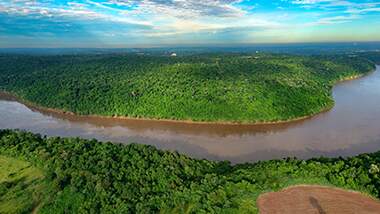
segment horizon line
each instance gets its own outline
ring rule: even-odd
[[[357,44],[380,43],[380,40],[376,41],[329,41],[323,42],[325,41],[317,42],[277,42],[269,43],[271,42],[265,43],[247,43],[225,44],[176,44],[154,45],[146,45],[146,47],[142,46],[118,47],[57,47],[4,47],[0,47],[0,49],[145,49],[166,48],[200,48],[209,47],[213,48],[224,47],[231,47],[254,46],[258,46],[277,45],[281,46],[286,45],[300,45],[304,44],[308,45],[329,44],[353,44],[353,45]]]

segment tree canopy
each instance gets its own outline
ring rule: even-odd
[[[99,142],[95,140],[85,140],[77,138],[44,137],[39,135],[20,131],[2,130],[0,134],[0,160],[5,157],[16,164],[14,159],[21,160],[19,169],[30,164],[27,179],[34,176],[38,179],[31,183],[24,180],[14,179],[7,181],[0,180],[0,212],[9,199],[19,200],[18,207],[25,212],[32,210],[41,213],[187,213],[257,213],[256,200],[260,194],[269,191],[275,191],[294,184],[322,184],[361,191],[380,199],[380,152],[347,158],[319,158],[308,160],[299,160],[292,158],[243,164],[233,166],[226,162],[217,162],[193,159],[178,153],[158,150],[151,146],[133,144],[125,145]],[[11,173],[10,168],[0,167],[0,175]],[[13,176],[20,177],[21,170],[14,170]],[[24,200],[24,194],[30,196],[30,200]],[[44,181],[40,180],[43,171]]]
[[[362,75],[374,69],[374,64],[361,56],[343,55],[321,56],[302,56],[267,54],[204,54],[178,57],[137,55],[133,54],[105,54],[103,55],[74,55],[40,56],[14,55],[0,55],[0,89],[10,92],[25,100],[44,107],[55,108],[84,115],[121,116],[137,118],[168,119],[180,120],[237,122],[248,123],[275,121],[284,121],[314,114],[331,107],[333,103],[331,92],[334,83],[345,78]]]

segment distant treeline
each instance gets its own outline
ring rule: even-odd
[[[376,51],[359,53],[358,56],[360,56],[360,57],[368,59],[377,64],[380,64],[380,50],[378,51]]]
[[[0,55],[0,89],[13,93],[23,99],[38,105],[86,115],[90,114],[112,116],[122,116],[138,118],[170,119],[179,120],[240,122],[252,123],[256,122],[288,120],[317,113],[332,106],[331,90],[334,83],[345,78],[364,74],[374,69],[374,64],[361,56],[353,55],[315,56],[302,56],[263,54],[202,54],[194,56],[173,57],[163,56],[150,56],[134,54],[31,56],[23,55]]]
[[[0,130],[0,163],[9,163],[0,167],[0,214],[10,210],[15,213],[76,213],[257,213],[256,200],[261,193],[279,190],[287,186],[297,184],[317,184],[330,185],[365,192],[375,197],[380,198],[380,153],[365,154],[350,158],[322,158],[307,160],[297,160],[292,158],[231,166],[228,162],[215,162],[204,160],[197,160],[175,153],[160,151],[151,146],[133,144],[129,145],[122,145],[75,138],[46,138],[39,135],[18,131]],[[25,161],[31,165],[21,164],[10,157]],[[19,168],[11,174],[12,164]]]

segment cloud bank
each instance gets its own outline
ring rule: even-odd
[[[92,46],[96,45],[122,47],[126,46],[178,44],[209,44],[286,42],[325,41],[328,37],[332,40],[360,40],[360,33],[347,38],[350,30],[361,29],[366,39],[380,40],[380,35],[373,34],[373,28],[379,28],[380,16],[380,2],[368,0],[279,0],[275,1],[255,0],[110,0],[0,0],[0,37],[2,46],[11,46],[23,40],[36,45],[43,44],[67,46],[73,37],[81,44]],[[363,27],[363,23],[371,26],[367,27]]]

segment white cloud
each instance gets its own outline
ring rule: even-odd
[[[33,4],[26,0],[15,0],[10,2],[5,3],[0,0],[0,12],[16,15],[31,16],[38,18],[48,17],[65,18],[71,18],[83,20],[95,20],[116,22],[135,25],[151,26],[151,22],[141,21],[137,20],[126,17],[115,16],[108,14],[92,10],[88,6],[90,5],[79,3],[73,2],[69,2],[66,7],[61,6],[57,6],[53,7],[50,5],[33,1]]]
[[[136,11],[140,13],[164,14],[175,17],[188,18],[193,18],[199,16],[231,17],[237,17],[242,15],[246,12],[234,5],[242,0],[175,0],[113,0],[109,0],[109,3],[127,6],[136,6]]]
[[[352,16],[354,15],[350,16],[338,16],[322,18],[316,22],[318,23],[316,24],[323,24],[321,25],[330,24],[338,24],[343,23],[350,22],[354,20],[359,18],[359,16]]]
[[[155,41],[166,38],[174,39],[202,35],[212,36],[229,35],[229,39],[250,38],[256,39],[255,35],[265,39],[265,34],[270,38],[283,38],[283,34],[290,35],[294,32],[301,32],[318,25],[329,25],[350,22],[363,17],[370,12],[380,12],[380,2],[355,3],[351,0],[280,0],[294,4],[293,7],[314,8],[318,10],[306,10],[299,12],[288,11],[285,5],[275,6],[282,9],[259,13],[260,5],[252,2],[251,6],[241,6],[241,0],[101,0],[85,0],[80,3],[73,1],[63,4],[56,5],[50,0],[0,0],[0,13],[8,13],[9,17],[28,16],[34,18],[49,19],[53,24],[62,20],[77,24],[98,35],[106,37],[129,38],[127,37],[141,38],[148,37]],[[96,29],[95,24],[106,23],[103,28]],[[113,23],[117,27],[112,27]]]
[[[295,4],[305,4],[303,5],[310,4],[315,4],[324,3],[333,2],[337,0],[293,0],[292,3]]]

